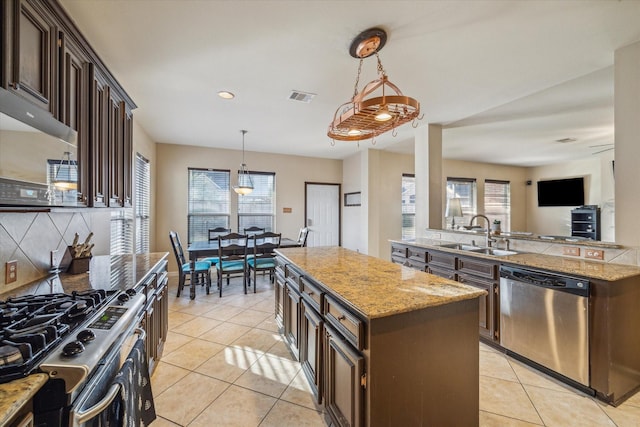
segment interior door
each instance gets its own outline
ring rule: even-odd
[[[305,183],[305,194],[306,204],[305,211],[306,225],[310,230],[307,241],[307,246],[311,247],[316,246],[336,246],[340,245],[340,184]]]

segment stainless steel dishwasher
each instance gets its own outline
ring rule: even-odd
[[[506,349],[588,387],[589,382],[589,282],[583,279],[534,270],[508,266],[500,266],[500,343]]]

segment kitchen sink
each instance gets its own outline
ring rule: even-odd
[[[478,246],[456,243],[451,243],[453,244],[448,244],[438,245],[443,248],[448,248],[460,250],[470,251],[481,250],[485,248],[483,248]]]
[[[463,244],[459,243],[453,243],[451,244],[446,244],[440,245],[440,247],[472,252],[490,255],[497,256],[504,256],[517,254],[519,252],[494,248],[489,248],[472,245]]]
[[[505,256],[517,254],[519,252],[508,250],[506,250],[494,248],[479,248],[477,249],[469,249],[469,251],[477,253],[481,253],[490,255],[499,256]]]

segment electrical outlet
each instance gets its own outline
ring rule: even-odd
[[[595,259],[599,260],[603,260],[604,258],[604,252],[603,250],[591,249],[587,249],[585,252],[585,258]]]
[[[8,284],[12,283],[16,281],[17,281],[17,275],[18,269],[17,260],[14,260],[6,262],[5,269],[5,283]]]
[[[580,256],[580,248],[576,247],[563,246],[562,248],[563,252],[563,255],[574,256]]]

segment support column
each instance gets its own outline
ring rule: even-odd
[[[424,237],[427,228],[436,229],[442,229],[444,185],[442,175],[442,129],[441,125],[430,124],[416,129],[415,136],[415,151],[416,213],[416,237]]]
[[[638,227],[638,215],[640,211],[640,199],[637,195],[637,189],[640,182],[640,169],[637,164],[640,155],[640,41],[615,51],[614,60],[614,76],[615,149],[614,153],[615,163],[615,242],[627,246],[640,246],[640,227]]]

